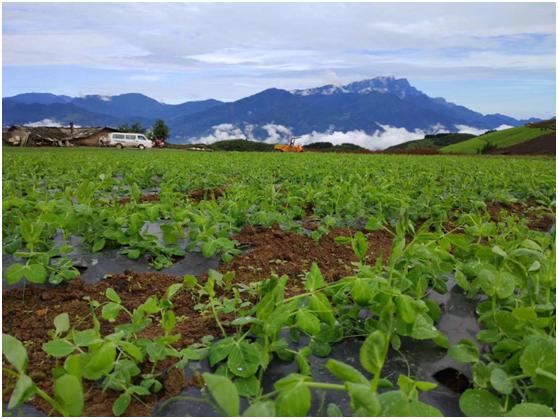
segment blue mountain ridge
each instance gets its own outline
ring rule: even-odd
[[[78,97],[59,96],[48,93],[27,93],[3,99],[3,126],[35,122],[47,119],[65,124],[72,122],[83,126],[92,125],[116,126],[123,123],[141,122],[145,127],[151,125],[155,119],[163,118],[170,127],[173,142],[186,143],[211,134],[219,126],[237,129],[261,141],[269,136],[266,126],[282,126],[288,128],[293,135],[301,135],[313,132],[349,131],[360,130],[370,133],[380,130],[387,125],[394,127],[431,132],[443,126],[445,131],[458,131],[460,125],[489,130],[504,125],[517,126],[537,119],[520,120],[501,114],[484,115],[462,106],[451,103],[442,98],[433,98],[413,87],[406,79],[391,77],[377,77],[340,86],[328,85],[314,88],[289,91],[274,88],[268,89],[248,97],[226,103],[212,99],[172,105],[162,103],[142,94],[131,93],[114,96],[93,95]]]

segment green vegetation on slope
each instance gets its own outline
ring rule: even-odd
[[[388,148],[386,151],[403,150],[426,149],[439,149],[443,147],[459,143],[476,137],[472,134],[458,133],[441,133],[439,134],[426,135],[424,139],[418,140],[414,140],[399,144]]]
[[[473,154],[478,153],[488,144],[498,149],[509,147],[531,140],[544,134],[548,133],[548,129],[540,128],[531,128],[524,126],[493,132],[462,142],[444,147],[439,150],[443,153],[458,153]]]

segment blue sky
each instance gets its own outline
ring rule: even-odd
[[[384,75],[408,78],[411,83],[431,96],[439,96],[484,113],[502,113],[517,117],[549,117],[555,115],[555,3],[449,3],[301,4],[119,3],[3,3],[3,97],[25,92],[49,92],[74,96],[89,94],[111,95],[129,92],[141,92],[169,104],[209,98],[235,100],[270,87],[293,89],[343,83]]]

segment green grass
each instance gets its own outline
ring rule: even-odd
[[[478,152],[487,142],[496,146],[497,149],[505,148],[531,140],[539,136],[549,133],[549,131],[541,128],[531,128],[523,126],[494,132],[484,135],[462,142],[444,147],[439,150],[443,153],[459,153],[474,154]]]
[[[446,134],[428,135],[423,139],[410,141],[390,147],[385,151],[400,150],[427,149],[439,149],[443,147],[469,140],[476,137],[472,134],[454,133]]]

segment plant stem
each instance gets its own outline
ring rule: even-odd
[[[303,382],[304,385],[311,388],[325,389],[334,390],[338,390],[342,391],[346,390],[345,386],[344,385],[328,383],[314,382]]]
[[[535,373],[536,371],[536,374],[549,378],[555,381],[556,381],[556,375],[549,372],[540,368],[536,368]]]

